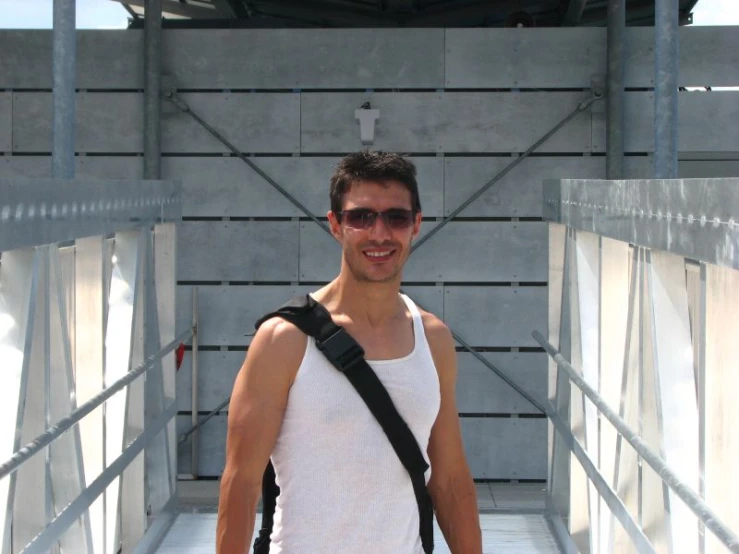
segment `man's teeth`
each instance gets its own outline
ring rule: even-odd
[[[382,257],[386,256],[390,254],[390,251],[387,251],[383,252],[366,252],[367,255],[371,257]]]

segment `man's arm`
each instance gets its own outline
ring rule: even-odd
[[[428,450],[432,471],[428,487],[434,503],[437,519],[452,554],[482,554],[482,542],[475,486],[465,458],[455,397],[455,387],[457,371],[456,355],[453,338],[448,328],[436,317],[429,314],[424,316],[424,326],[439,377],[441,397],[440,411],[431,432]]]
[[[250,345],[248,355],[235,381],[229,408],[225,468],[221,479],[216,540],[216,554],[244,554],[249,551],[253,530],[257,504],[260,498],[262,477],[278,435],[286,408],[289,390],[303,356],[307,339],[297,328],[281,319],[273,318],[261,326]]]

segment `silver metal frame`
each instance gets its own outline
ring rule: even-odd
[[[731,464],[739,452],[724,423],[739,418],[733,392],[739,381],[733,376],[739,350],[733,338],[739,330],[735,315],[739,307],[739,250],[733,213],[739,179],[699,179],[691,180],[601,181],[564,180],[545,184],[545,216],[550,222],[550,288],[549,341],[535,331],[534,337],[551,356],[548,415],[553,427],[550,437],[549,517],[565,521],[578,551],[591,553],[662,552],[739,552],[739,522],[734,505],[739,483]]]

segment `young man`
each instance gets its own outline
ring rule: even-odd
[[[256,510],[263,472],[271,455],[281,493],[277,502],[270,554],[423,554],[419,532],[419,512],[410,479],[382,429],[346,377],[328,362],[312,341],[290,323],[274,317],[260,326],[237,378],[229,408],[226,463],[221,483],[217,533],[217,554],[243,554],[249,552]],[[453,554],[480,554],[482,550],[475,489],[464,455],[455,400],[456,356],[451,332],[435,315],[419,310],[411,300],[399,293],[403,268],[421,224],[421,208],[413,164],[396,153],[364,152],[344,157],[331,180],[329,222],[333,236],[341,243],[343,253],[339,276],[313,295],[365,350],[365,357],[380,379],[430,462],[427,480],[439,525]]]

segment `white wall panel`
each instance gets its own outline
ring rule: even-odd
[[[525,418],[462,418],[461,423],[467,458],[474,478],[501,479],[546,479],[546,420]],[[225,414],[214,417],[202,427],[199,439],[200,446],[199,469],[202,476],[220,476],[223,470],[225,459],[225,448],[227,424]],[[189,440],[179,446],[179,473],[188,473],[191,461],[190,444]],[[190,416],[178,416],[178,437],[190,427]]]
[[[199,340],[201,346],[247,346],[251,341],[255,322],[265,314],[274,310],[298,294],[304,294],[321,289],[320,285],[283,286],[263,285],[242,285],[226,286],[206,285],[198,287],[199,309]],[[424,308],[439,316],[443,316],[443,292],[441,287],[414,286],[404,288],[404,291]],[[192,319],[192,287],[188,285],[180,285],[177,289],[177,312],[176,327],[178,333],[190,327]]]
[[[143,151],[143,97],[142,93],[107,92],[105,93],[77,93],[76,98],[76,113],[75,146],[77,152],[87,152],[134,153]],[[13,150],[17,152],[51,152],[52,128],[52,94],[48,92],[15,92],[13,96]]]
[[[298,221],[199,221],[182,223],[178,230],[178,281],[297,281],[298,267]]]
[[[481,479],[546,479],[547,420],[543,418],[517,418],[462,418],[461,425],[467,460],[474,478]]]
[[[444,308],[445,322],[465,340],[473,346],[508,347],[539,346],[530,334],[536,329],[545,332],[547,325],[547,287],[492,287],[470,286],[446,286],[445,291]]]
[[[605,157],[530,157],[523,161],[494,185],[460,214],[463,217],[542,217],[542,184],[544,179],[571,178],[605,178]],[[449,214],[475,193],[501,171],[514,162],[515,158],[509,157],[451,157],[445,159],[444,192],[444,205],[445,215]]]
[[[242,152],[247,153],[282,152],[297,153],[300,147],[300,95],[292,93],[180,93],[180,98],[189,105],[192,110]],[[212,136],[188,115],[183,113],[168,102],[164,102],[162,112],[162,152],[167,153],[230,153],[227,147]]]
[[[335,29],[199,30],[168,30],[164,32],[164,65],[166,73],[173,75],[178,88],[221,89],[254,88],[258,89],[331,88],[443,88],[444,34],[443,29]]]
[[[143,30],[85,30],[77,32],[76,87],[82,89],[143,89]],[[1,30],[0,35],[0,52],[4,52],[0,59],[0,89],[52,89],[52,30]]]
[[[458,352],[457,407],[460,413],[524,413],[531,414],[538,413],[538,410],[490,369],[468,352]],[[546,399],[547,385],[547,357],[545,353],[531,352],[487,352],[480,354],[503,372],[517,384],[536,399]]]
[[[526,150],[576,107],[583,97],[582,92],[479,93],[475,92],[409,93],[303,93],[302,98],[301,121],[302,152],[344,152],[361,149],[361,144],[358,124],[354,117],[354,111],[367,101],[380,111],[380,119],[376,122],[374,149],[410,152],[521,152]],[[591,150],[591,126],[589,113],[583,113],[574,118],[565,128],[541,146],[541,152],[582,152]]]
[[[183,188],[183,216],[205,217],[305,217],[301,211],[239,158],[229,157],[163,157],[162,170],[164,178],[181,180]],[[329,181],[340,158],[334,157],[310,157],[306,158],[284,157],[259,157],[252,159],[253,163],[279,184],[317,216],[324,218],[330,207],[329,192]],[[421,157],[413,159],[418,171],[417,177],[424,215],[437,216],[442,215],[443,193],[443,159]]]
[[[547,273],[546,262],[547,241],[546,224],[542,222],[451,222],[411,255],[402,275],[405,280],[415,282],[442,282],[489,281],[500,282],[523,281],[545,281]],[[341,258],[341,247],[337,241],[311,222],[300,224],[300,279],[310,281],[331,279],[335,273]],[[439,222],[424,221],[423,232],[428,233]]]

